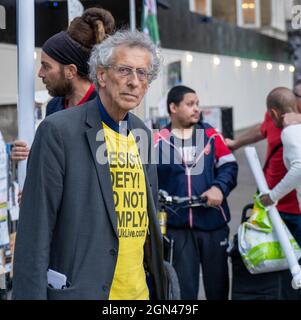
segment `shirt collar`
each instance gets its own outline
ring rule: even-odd
[[[121,124],[119,124],[114,120],[111,117],[107,112],[101,101],[101,100],[98,94],[97,101],[97,102],[101,118],[101,122],[102,121],[109,127],[116,132],[123,135],[127,136],[129,132],[128,127],[127,129],[128,123],[128,117],[129,119],[128,113],[125,117],[124,120],[119,123]]]

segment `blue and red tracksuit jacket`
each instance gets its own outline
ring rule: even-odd
[[[234,156],[225,144],[222,136],[212,127],[208,124],[200,121],[195,127],[194,133],[196,144],[194,160],[189,165],[183,157],[183,153],[175,142],[174,137],[171,133],[171,124],[155,134],[154,139],[157,158],[158,184],[160,189],[167,191],[169,195],[183,197],[202,194],[213,186],[217,186],[222,191],[224,198],[222,206],[214,208],[211,207],[207,208],[200,207],[179,209],[176,213],[172,210],[167,209],[168,215],[167,225],[176,228],[185,228],[189,227],[207,231],[215,230],[224,226],[230,221],[230,211],[226,199],[237,183],[238,165]]]

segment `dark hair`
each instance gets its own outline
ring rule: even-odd
[[[268,109],[275,108],[281,112],[283,114],[289,112],[295,111],[297,107],[297,101],[294,94],[293,93],[290,89],[283,87],[277,87],[271,91],[267,97],[267,107]]]
[[[180,85],[172,88],[169,92],[167,98],[167,109],[169,114],[171,113],[170,109],[170,105],[171,103],[175,103],[178,106],[183,99],[185,94],[190,93],[196,93],[194,90],[188,87],[181,85]]]
[[[115,25],[115,21],[111,13],[105,9],[99,8],[90,8],[85,10],[81,17],[77,17],[73,19],[70,25],[67,30],[68,35],[75,41],[81,45],[82,49],[90,55],[92,49],[94,45],[100,43],[109,35],[114,31]]]

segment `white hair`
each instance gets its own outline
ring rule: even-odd
[[[130,48],[138,47],[147,50],[151,55],[151,66],[149,71],[151,75],[149,81],[149,83],[156,79],[158,75],[160,69],[161,63],[158,47],[153,44],[148,35],[145,34],[136,30],[135,31],[125,30],[120,30],[115,33],[107,38],[101,43],[94,46],[89,60],[89,65],[90,69],[89,76],[92,82],[93,82],[97,89],[99,89],[99,86],[97,78],[97,68],[100,66],[109,66],[112,62],[112,57],[115,49],[121,46],[124,46]]]

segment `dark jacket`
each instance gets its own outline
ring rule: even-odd
[[[61,111],[65,109],[64,104],[65,106],[65,98],[63,97],[53,97],[48,103],[46,107],[46,117],[58,111]],[[90,101],[96,98],[97,96],[97,92],[95,91],[94,90],[90,96],[89,96],[87,101]]]
[[[29,157],[27,175],[23,192],[15,251],[13,289],[13,299],[108,299],[113,278],[118,254],[117,220],[113,198],[109,164],[99,164],[96,159],[97,151],[104,146],[104,140],[100,141],[98,133],[102,129],[100,114],[95,100],[83,104],[80,108],[73,108],[48,116],[38,128]],[[157,191],[157,178],[155,166],[147,164],[144,167],[147,191],[149,223],[149,234],[145,246],[145,264],[152,276],[154,299],[164,299],[163,278],[162,238],[156,217],[156,207],[154,201]],[[66,275],[70,286],[62,291],[47,287],[46,272],[50,268]],[[136,116],[129,114],[129,129],[140,128],[146,131],[150,148],[146,151],[149,155],[152,147],[150,132]]]
[[[211,231],[219,228],[225,225],[230,219],[230,213],[226,198],[237,183],[238,165],[233,155],[226,146],[222,138],[209,124],[201,122],[196,127],[194,133],[194,143],[196,146],[194,159],[197,160],[189,164],[185,164],[180,155],[180,151],[174,140],[170,130],[171,126],[168,126],[155,135],[156,151],[159,157],[158,172],[158,177],[159,189],[163,189],[173,196],[185,197],[194,195],[197,196],[208,190],[213,186],[217,186],[223,192],[224,200],[220,208],[206,208],[200,207],[192,209],[187,208],[181,209],[175,214],[173,210],[168,210],[168,218],[167,223],[169,226],[182,228],[185,227]]]

